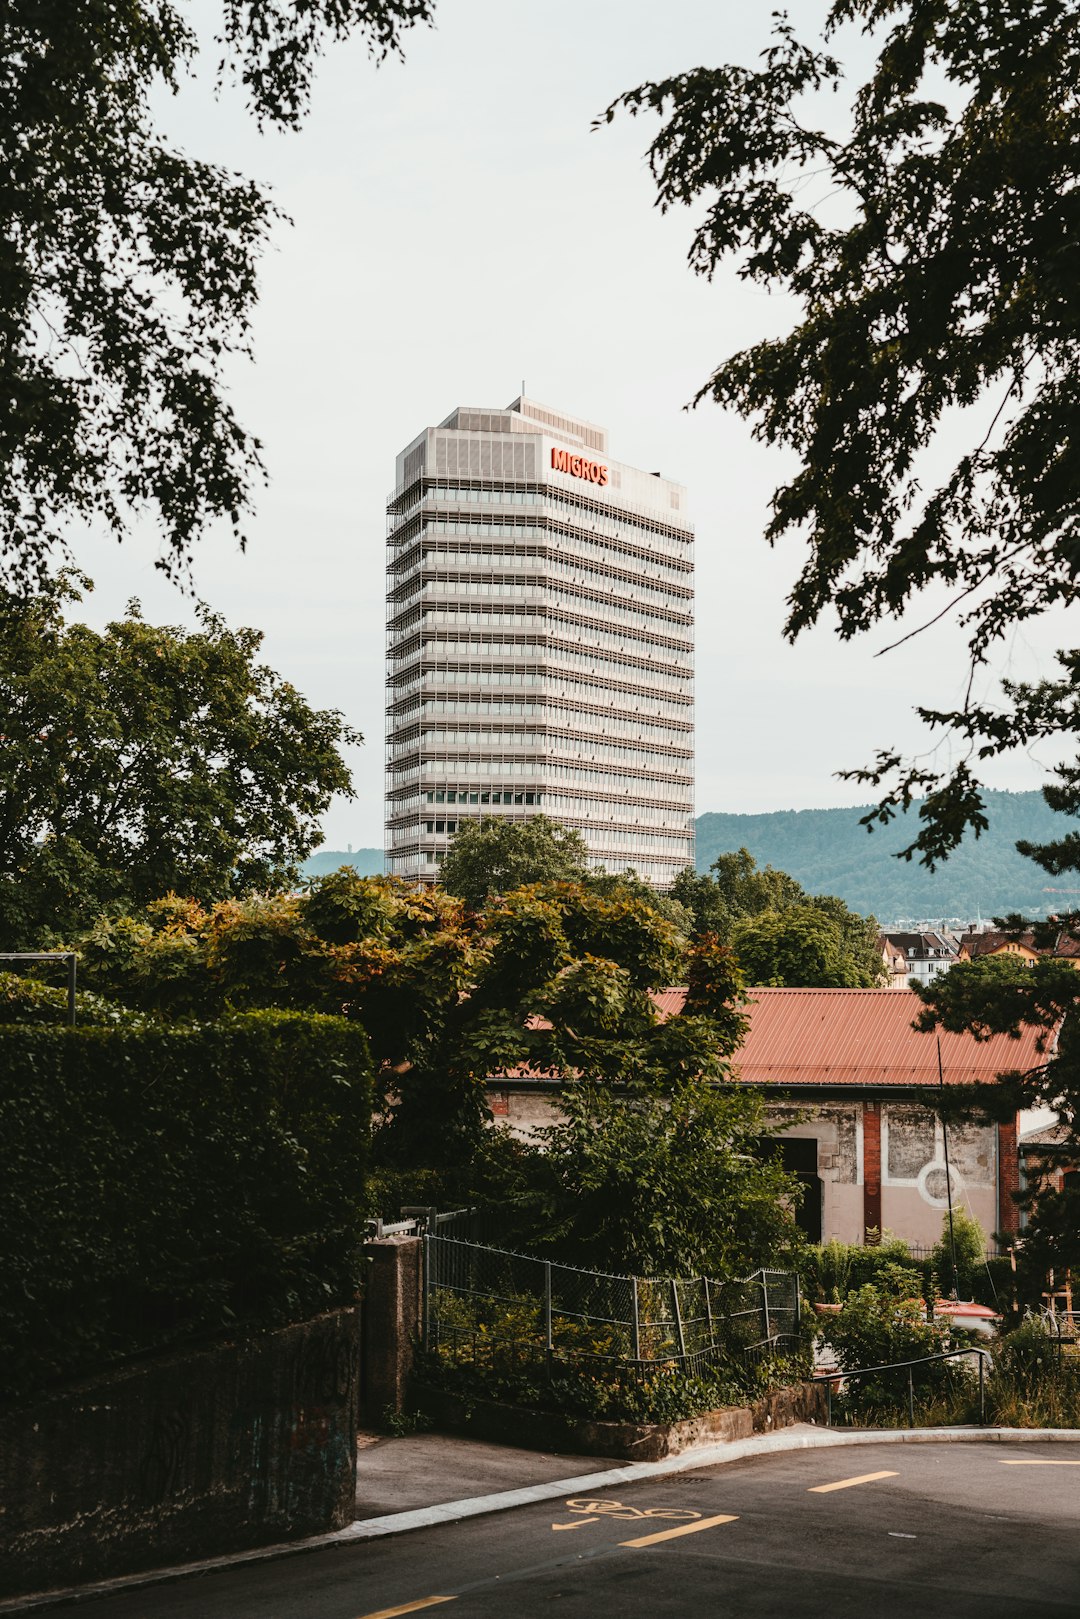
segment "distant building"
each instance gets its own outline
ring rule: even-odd
[[[961,938],[959,945],[959,960],[974,960],[990,956],[1019,958],[1031,967],[1042,956],[1068,960],[1075,966],[1080,965],[1080,940],[1068,929],[1060,929],[1050,944],[1037,944],[1034,930],[1012,931],[996,929],[984,929],[965,933]]]
[[[921,1004],[912,990],[755,988],[746,1038],[733,1059],[739,1082],[764,1093],[769,1121],[782,1128],[781,1157],[807,1188],[799,1220],[810,1239],[860,1243],[886,1229],[914,1244],[931,1245],[939,1239],[951,1184],[954,1205],[974,1215],[987,1234],[1019,1230],[1018,1119],[999,1124],[951,1123],[948,1127],[948,1170],[944,1128],[932,1106],[939,1087],[938,1036],[918,1033],[911,1026]],[[1046,1059],[1036,1048],[1038,1031],[1024,1028],[1018,1041],[1001,1034],[980,1042],[970,1035],[941,1032],[941,1074],[946,1085],[992,1082],[1001,1071],[1030,1068]],[[518,1070],[490,1075],[486,1088],[494,1115],[524,1137],[558,1114],[559,1081]],[[662,1016],[678,1014],[686,993],[674,988],[654,997]]]
[[[910,974],[907,963],[908,959],[901,948],[885,935],[879,935],[877,943],[881,956],[884,971],[889,975],[889,988],[904,990],[908,988]]]
[[[581,833],[592,864],[617,872],[629,867],[661,889],[693,860],[693,534],[681,485],[610,458],[605,429],[520,397],[504,409],[458,407],[440,425],[427,427],[400,452],[388,508],[386,870],[416,882],[433,882],[452,838],[465,820],[526,819],[542,813]]]
[[[891,953],[890,971],[898,978],[900,957],[905,962],[904,983],[913,978],[922,985],[928,984],[950,968],[958,959],[959,940],[948,929],[919,932],[890,931],[881,937]]]

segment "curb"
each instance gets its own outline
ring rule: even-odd
[[[876,1444],[1080,1442],[1080,1429],[949,1428],[885,1430],[824,1430],[798,1424],[792,1428],[747,1439],[691,1447],[679,1455],[652,1462],[631,1463],[604,1471],[357,1521],[340,1530],[169,1567],[0,1601],[0,1614],[25,1612],[83,1601],[231,1569],[336,1548],[547,1501],[604,1487],[662,1477],[685,1471],[804,1449],[824,1449]]]

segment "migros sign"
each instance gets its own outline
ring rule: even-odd
[[[608,483],[608,466],[558,448],[553,448],[551,452],[551,463],[552,469],[575,476],[602,486]]]

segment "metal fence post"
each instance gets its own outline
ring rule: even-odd
[[[979,1362],[979,1416],[980,1426],[985,1426],[985,1356],[980,1353],[978,1358]]]
[[[431,1335],[431,1256],[430,1247],[432,1239],[430,1233],[425,1232],[423,1239],[422,1290],[423,1288],[422,1310],[423,1345],[425,1352],[430,1351]]]
[[[641,1361],[640,1327],[638,1280],[635,1275],[631,1280],[632,1322],[632,1356],[635,1361]]]
[[[766,1341],[772,1336],[769,1309],[768,1289],[766,1277],[766,1273],[763,1269],[760,1273],[761,1279],[764,1319],[764,1331],[763,1336]]]
[[[913,1369],[909,1365],[908,1369],[909,1399],[909,1419],[910,1425],[913,1429],[915,1425],[915,1409],[914,1398]]]
[[[545,1351],[548,1376],[551,1376],[553,1349],[552,1306],[551,1266],[550,1261],[544,1261],[544,1317]]]
[[[74,1027],[76,1023],[76,989],[77,957],[73,951],[68,956],[67,962],[68,974],[67,992],[68,996],[68,1021],[70,1026]]]
[[[674,1309],[674,1319],[676,1327],[679,1352],[680,1357],[685,1359],[686,1355],[685,1337],[678,1293],[678,1282],[673,1278],[671,1283]]]
[[[710,1345],[713,1344],[715,1336],[709,1277],[703,1277],[704,1297]]]

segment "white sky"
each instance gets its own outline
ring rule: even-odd
[[[267,182],[294,225],[280,227],[263,269],[254,366],[238,370],[233,393],[242,421],[263,439],[271,478],[248,525],[250,549],[240,557],[227,531],[205,537],[196,556],[196,588],[231,621],[264,629],[266,659],[317,705],[340,708],[368,739],[353,760],[357,799],[334,805],[323,827],[330,846],[382,844],[385,504],[400,447],[459,403],[505,406],[526,382],[529,396],[609,426],[611,455],[688,484],[698,536],[698,810],[754,811],[855,802],[866,795],[834,779],[835,770],[867,762],[878,745],[921,746],[913,701],[949,706],[963,691],[958,633],[946,625],[883,659],[873,655],[897,635],[889,626],[844,646],[824,627],[788,648],[779,631],[800,553],[796,543],[772,554],[761,539],[769,495],[785,468],[777,455],[753,444],[748,425],[708,404],[689,415],[682,408],[722,357],[758,337],[787,329],[793,308],[725,274],[709,286],[686,269],[692,216],[659,216],[642,158],[651,126],[639,118],[591,132],[590,123],[622,89],[705,63],[752,62],[767,40],[771,5],[715,0],[554,0],[439,0],[437,28],[408,35],[405,61],[374,68],[357,42],[330,52],[317,78],[312,115],[300,135],[259,136],[236,94],[211,98],[212,48],[205,53],[202,85],[161,106],[163,127],[191,155],[215,159]],[[190,606],[153,568],[157,540],[149,526],[134,543],[86,542],[77,555],[99,585],[84,615],[101,623],[137,594],[150,620],[188,623]],[[1002,667],[1021,675],[1039,668],[1041,644],[1058,644],[1036,625],[1004,649]],[[1036,787],[1044,767],[1024,756],[995,768],[993,786]],[[787,0],[791,19],[807,38],[826,9],[821,0]],[[852,74],[867,61],[866,47],[851,41]],[[194,12],[213,26],[213,0],[199,0]],[[831,98],[820,116],[834,118],[843,108]]]

